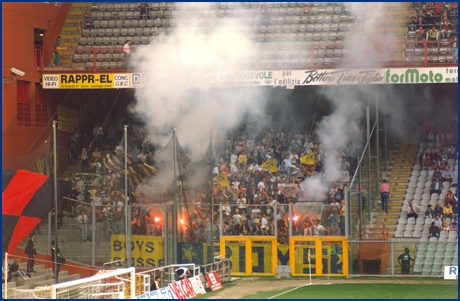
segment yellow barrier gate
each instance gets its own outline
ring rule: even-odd
[[[231,275],[249,275],[272,276],[276,274],[277,256],[277,246],[276,237],[251,236],[247,237],[238,236],[236,237],[229,236],[227,237],[221,237],[220,244],[220,252],[222,257],[230,259],[231,267]]]
[[[290,237],[289,242],[289,264],[291,267],[292,276],[306,276],[310,273],[315,276],[344,276],[348,277],[348,241],[346,237],[334,237],[330,236],[318,237],[310,237],[301,236],[297,237]]]

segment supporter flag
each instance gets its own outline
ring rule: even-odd
[[[266,169],[272,173],[277,172],[278,170],[277,163],[275,158],[271,158],[273,159],[268,160],[260,166],[265,169]]]
[[[24,170],[2,170],[2,253],[12,253],[18,245],[47,215],[54,206],[54,182],[52,177]],[[59,200],[70,188],[71,183],[64,180],[58,180],[57,186],[57,196]]]
[[[291,197],[296,195],[299,189],[299,188],[296,184],[290,183],[292,184],[287,184],[286,186],[279,188],[279,189],[284,196],[287,197]]]
[[[139,184],[146,178],[155,175],[159,171],[152,166],[151,166],[141,161],[136,161],[128,154],[128,180],[131,187],[135,186]],[[109,170],[118,171],[124,171],[124,153],[116,150],[114,153],[107,154],[103,162],[104,166]]]
[[[313,152],[311,152],[300,158],[300,162],[303,164],[308,165],[314,165],[315,163],[315,152],[311,151]]]
[[[218,184],[220,189],[230,186],[230,182],[229,181],[226,173],[224,172],[218,175],[213,178],[213,182]]]

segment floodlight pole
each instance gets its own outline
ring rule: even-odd
[[[379,140],[380,135],[379,116],[379,93],[376,93],[375,106],[376,106],[375,110],[376,118],[375,124],[376,123],[375,129],[376,137],[376,142],[375,140],[376,146],[376,184],[375,188],[376,190],[376,194],[379,190],[380,178],[380,153],[379,146],[380,148]],[[370,221],[370,206],[368,209],[368,221]]]
[[[130,213],[128,209],[129,205],[128,188],[128,178],[127,155],[128,151],[127,146],[127,133],[128,125],[124,125],[124,184],[125,190],[124,188],[125,204],[124,210],[125,216],[125,227],[126,259],[126,263],[127,267],[132,267],[131,258],[131,239],[130,230],[129,215]]]
[[[173,131],[173,155],[174,177],[173,181],[174,180],[173,184],[174,188],[174,203],[172,212],[173,238],[173,248],[172,252],[173,256],[173,260],[174,261],[169,264],[173,264],[177,263],[177,230],[178,232],[177,225],[177,211],[179,207],[178,208],[177,187],[177,170],[176,172],[178,162],[176,162],[177,158],[177,142],[176,131],[176,127],[174,124]]]
[[[211,233],[211,240],[212,250],[214,247],[214,234],[213,230],[214,226],[214,205],[215,197],[214,199],[213,180],[213,156],[212,137],[212,130],[211,128],[210,143],[210,148],[211,146],[210,153],[211,160],[210,164],[211,164],[210,172],[211,182],[210,180],[211,196],[211,216],[210,221],[211,225],[210,229]],[[210,256],[208,254],[208,256],[207,261]]]
[[[370,127],[371,129],[370,122],[370,109],[367,105],[366,109],[367,129],[366,127],[367,139],[367,145],[368,165],[367,169],[368,187],[368,221],[370,221],[371,217],[371,204],[372,193],[371,172],[371,148],[370,139],[371,141],[370,132]]]
[[[53,153],[54,151],[53,160],[53,173],[54,195],[54,245],[55,249],[53,261],[54,261],[55,275],[55,283],[58,283],[58,265],[57,261],[58,245],[57,222],[58,209],[57,194],[57,122],[55,119],[53,122]]]

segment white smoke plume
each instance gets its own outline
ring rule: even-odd
[[[137,70],[144,73],[156,73],[163,76],[158,78],[159,82],[153,82],[149,87],[136,89],[136,105],[131,108],[133,113],[140,117],[145,124],[150,140],[163,145],[168,141],[171,135],[173,125],[176,126],[178,138],[182,146],[188,150],[192,156],[192,160],[200,160],[209,142],[211,129],[217,134],[237,126],[246,113],[260,118],[263,111],[265,101],[260,89],[254,88],[240,89],[208,88],[188,87],[181,76],[191,72],[203,73],[215,71],[234,71],[242,68],[241,63],[247,59],[251,49],[256,49],[257,45],[250,40],[246,29],[237,23],[227,21],[218,24],[207,34],[191,27],[179,26],[175,29],[175,35],[163,37],[159,43],[154,42],[147,46],[138,48],[134,60],[141,60]],[[159,132],[165,133],[167,137],[159,141]]]
[[[178,139],[193,161],[200,161],[208,145],[211,128],[215,137],[222,136],[240,124],[248,115],[259,121],[266,120],[264,113],[266,102],[265,90],[259,87],[235,88],[219,88],[191,87],[186,84],[190,71],[205,76],[207,72],[245,70],[243,63],[254,59],[260,44],[255,42],[250,26],[244,26],[242,22],[227,18],[214,18],[213,26],[203,30],[199,20],[201,10],[196,9],[193,16],[179,18],[172,35],[159,37],[148,45],[139,47],[132,57],[138,72],[161,74],[147,87],[135,89],[136,104],[129,109],[144,123],[149,140],[163,147],[171,139],[172,127],[176,126]],[[382,111],[402,122],[406,120],[402,113],[398,93],[389,88],[385,93],[371,86],[352,85],[345,87],[327,87],[321,90],[326,100],[334,104],[333,113],[316,123],[316,131],[324,152],[329,155],[324,158],[325,176],[330,183],[341,178],[340,162],[336,160],[336,153],[347,146],[350,142],[357,146],[362,146],[361,135],[362,124],[366,105],[374,105],[377,92],[382,101],[391,102],[392,105],[381,106]],[[382,44],[375,44],[366,39],[366,33],[381,26],[385,17],[386,3],[345,3],[348,9],[359,21],[352,30],[345,35],[344,45],[348,52],[348,65],[354,68],[376,67],[381,60]],[[322,200],[330,187],[318,178],[313,177],[301,183],[301,187],[312,200]],[[156,183],[170,183],[172,175],[164,172],[155,178]],[[386,45],[394,44],[393,36],[387,35],[385,39]],[[290,108],[278,113],[286,116]],[[402,125],[394,129],[405,129]]]

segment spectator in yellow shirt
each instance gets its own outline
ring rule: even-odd
[[[241,164],[246,164],[248,159],[248,158],[244,151],[242,151],[238,158],[238,160],[241,166]]]
[[[450,207],[450,203],[447,203],[443,210],[443,216],[449,218],[453,219],[453,211],[451,205]]]

